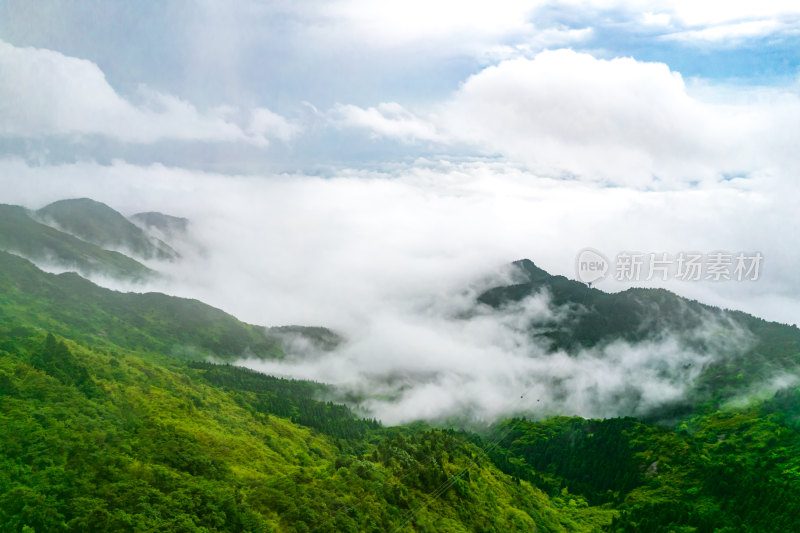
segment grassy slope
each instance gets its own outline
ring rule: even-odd
[[[37,211],[36,215],[45,221],[52,221],[65,231],[83,240],[105,248],[116,248],[125,250],[136,256],[148,259],[175,259],[178,254],[163,242],[150,240],[143,230],[116,211],[105,204],[86,198],[62,200],[52,203]]]
[[[4,274],[0,279],[0,317],[7,315],[63,336],[100,345],[108,344],[128,349],[141,349],[155,351],[183,358],[200,359],[210,355],[225,359],[236,358],[247,354],[259,357],[280,357],[282,353],[276,342],[268,338],[263,328],[242,323],[227,313],[198,301],[167,296],[159,293],[122,293],[99,287],[73,273],[55,275],[44,273],[28,261],[8,253],[0,252],[0,269]]]
[[[154,272],[138,262],[120,253],[103,249],[98,246],[81,240],[75,237],[40,223],[31,218],[23,207],[1,204],[0,209],[0,249],[16,252],[36,261],[51,262],[70,268],[74,268],[87,275],[100,274],[122,279],[137,280],[152,276]]]

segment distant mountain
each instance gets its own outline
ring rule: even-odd
[[[425,426],[383,427],[375,420],[359,419],[349,408],[324,400],[325,384],[276,378],[203,358],[232,359],[244,354],[281,358],[281,348],[264,331],[200,302],[156,294],[125,294],[101,288],[75,274],[48,275],[25,259],[0,251],[0,531],[356,531],[739,532],[750,533],[800,531],[800,389],[789,389],[746,406],[700,407],[666,427],[631,418],[588,420],[560,416],[544,420],[501,420],[481,434]],[[575,317],[617,311],[605,298],[616,296],[623,316],[611,337],[587,329],[570,349],[607,342],[614,336],[636,339],[642,326],[658,330],[648,313],[665,312],[665,324],[689,320],[698,309],[733,320],[775,350],[751,361],[754,367],[774,365],[776,353],[790,354],[796,338],[792,328],[687,302],[665,291],[633,291],[627,296],[594,294],[527,264],[520,263],[519,283],[487,292],[481,299],[498,312],[509,311],[525,295],[545,290]],[[270,330],[292,340],[302,339],[325,349],[339,340],[327,329],[290,326]],[[560,335],[542,338],[565,342]]]
[[[37,211],[36,215],[45,223],[54,224],[60,229],[79,238],[102,247],[120,250],[144,259],[175,260],[178,256],[177,252],[164,242],[148,236],[141,228],[107,205],[87,198],[62,200],[52,203]]]
[[[183,236],[188,232],[189,220],[185,218],[168,215],[158,212],[143,212],[134,214],[130,218],[133,222],[148,230],[155,231],[167,237],[179,237]]]
[[[660,289],[633,288],[617,293],[607,293],[559,275],[552,275],[538,267],[531,260],[525,259],[512,263],[516,270],[516,283],[487,290],[478,297],[478,301],[498,309],[542,291],[547,291],[554,307],[571,307],[570,319],[541,325],[539,334],[552,340],[554,348],[574,349],[581,346],[586,347],[611,340],[622,339],[634,342],[671,330],[685,330],[698,325],[707,313],[717,313],[718,309],[682,298],[666,290]]]
[[[335,350],[344,342],[344,338],[337,333],[327,328],[291,325],[268,328],[269,336],[275,339],[286,352],[295,355],[311,355]]]
[[[0,249],[19,254],[41,264],[53,265],[76,270],[84,275],[103,275],[126,280],[142,280],[155,274],[152,270],[122,253],[107,250],[36,221],[24,207],[0,204]]]
[[[100,287],[73,273],[56,275],[45,273],[26,260],[8,253],[0,252],[0,317],[4,313],[12,313],[28,323],[70,338],[101,345],[111,343],[122,348],[156,351],[183,359],[203,359],[210,356],[220,359],[233,359],[247,355],[263,358],[281,357],[283,353],[276,340],[267,337],[265,328],[244,324],[225,312],[198,301],[168,296],[160,293],[122,293]]]
[[[721,401],[743,391],[746,387],[771,379],[784,372],[798,372],[800,368],[800,331],[797,327],[767,321],[739,311],[724,310],[684,298],[664,289],[633,288],[617,293],[607,293],[562,276],[549,274],[527,259],[513,262],[515,279],[513,284],[491,288],[478,296],[477,301],[500,312],[530,296],[543,292],[549,295],[551,306],[560,312],[558,319],[529,323],[530,336],[548,342],[551,350],[565,350],[571,353],[621,340],[632,343],[663,338],[671,333],[680,336],[687,347],[703,351],[710,342],[731,346],[724,358],[713,362],[703,369],[692,402],[707,400]],[[713,330],[709,336],[693,336],[694,332],[705,328]],[[737,339],[742,340],[740,349],[733,348]]]

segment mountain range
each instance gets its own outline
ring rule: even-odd
[[[800,390],[790,384],[764,397],[734,402],[774,375],[793,376],[800,364],[800,331],[796,328],[690,301],[664,290],[636,289],[610,294],[544,271],[527,259],[513,263],[513,283],[484,290],[474,301],[475,313],[507,313],[528,298],[544,295],[561,319],[530,317],[523,327],[533,344],[572,357],[588,349],[607,354],[619,344],[676,336],[680,347],[700,353],[726,352],[691,372],[694,386],[682,400],[638,418],[585,419],[565,416],[505,419],[478,430],[418,423],[391,428],[359,415],[358,405],[334,404],[335,390],[328,384],[273,377],[229,364],[244,356],[279,361],[301,346],[334,353],[349,340],[324,327],[290,326],[265,328],[243,322],[202,302],[155,293],[122,293],[100,287],[75,272],[47,273],[36,265],[133,280],[158,274],[136,260],[181,261],[165,238],[188,230],[185,219],[150,213],[128,218],[92,200],[69,200],[33,212],[17,206],[0,206],[0,211],[0,315],[0,530],[9,531],[636,531],[800,531]]]

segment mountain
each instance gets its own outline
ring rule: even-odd
[[[110,343],[120,348],[157,352],[188,359],[203,359],[210,356],[230,360],[247,355],[263,358],[281,357],[283,352],[276,341],[268,337],[265,328],[244,324],[227,313],[198,301],[168,296],[160,293],[122,293],[100,287],[74,273],[54,275],[43,272],[26,260],[11,254],[0,252],[0,269],[4,274],[0,279],[0,313],[23,318],[26,323],[72,339],[102,346]]]
[[[0,531],[374,531],[411,530],[592,531],[613,520],[613,509],[566,507],[527,482],[515,483],[485,456],[480,443],[454,431],[419,428],[383,428],[375,421],[356,418],[347,407],[324,401],[325,385],[274,378],[240,368],[187,359],[173,348],[188,343],[196,355],[223,359],[246,351],[268,355],[268,342],[260,331],[199,302],[157,295],[122,294],[100,288],[74,274],[50,275],[17,256],[0,252],[0,400]],[[315,329],[304,332],[326,340],[334,337]]]
[[[287,351],[300,355],[312,353],[327,352],[332,351],[341,346],[344,341],[343,337],[335,332],[323,327],[315,327],[291,325],[285,326],[272,327],[268,329],[269,336],[273,338]]]
[[[572,417],[501,420],[480,434],[428,426],[384,427],[326,399],[328,385],[277,378],[204,359],[225,360],[244,353],[281,358],[281,350],[259,329],[197,301],[156,294],[125,294],[101,288],[74,274],[49,275],[22,258],[0,251],[0,530],[13,532],[146,531],[236,532],[445,531],[780,532],[800,530],[800,389],[790,387],[744,406],[701,406],[668,426],[630,418],[588,420]],[[794,338],[784,327],[767,324],[751,329],[778,352],[787,350]],[[338,337],[325,329],[288,327],[274,332],[330,347]],[[524,289],[497,288],[491,309],[507,309]],[[587,299],[564,298],[562,304],[587,314],[598,308]],[[534,276],[520,278],[520,286],[549,280],[529,265]],[[608,342],[609,335],[582,337],[576,344]],[[649,324],[631,303],[634,324]],[[652,300],[666,303],[676,297],[656,292]],[[639,335],[621,326],[613,335]]]
[[[188,232],[189,220],[185,218],[171,216],[158,212],[143,212],[134,214],[130,218],[133,222],[149,230],[159,232],[163,235],[169,238],[184,236]]]
[[[533,295],[546,294],[552,307],[559,310],[558,319],[529,323],[530,337],[546,342],[551,350],[564,350],[573,354],[583,349],[606,346],[620,340],[632,343],[664,338],[669,335],[678,337],[685,347],[704,352],[714,349],[724,352],[723,356],[709,363],[702,371],[692,395],[686,399],[687,403],[675,409],[692,410],[699,402],[712,401],[716,406],[751,387],[779,376],[800,372],[800,331],[797,327],[767,321],[742,312],[724,310],[686,299],[664,289],[631,288],[617,293],[607,293],[562,276],[551,275],[527,259],[513,262],[514,283],[489,289],[478,296],[477,301],[499,312]]]
[[[24,207],[0,204],[0,249],[19,254],[39,263],[77,270],[84,275],[104,275],[115,278],[129,280],[142,280],[155,274],[152,270],[131,258],[114,251],[109,251],[34,220]]]
[[[179,256],[171,247],[162,241],[148,237],[141,228],[107,205],[87,198],[56,201],[36,211],[36,215],[45,223],[54,224],[60,229],[81,239],[99,246],[123,251],[137,257],[145,259],[174,260]]]

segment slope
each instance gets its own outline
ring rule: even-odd
[[[40,223],[33,219],[23,207],[0,204],[0,249],[17,253],[41,263],[52,264],[65,268],[74,269],[85,275],[104,275],[119,279],[132,280],[141,280],[155,273],[137,261],[118,252],[105,250],[96,245],[86,242],[66,233]]]
[[[0,252],[0,296],[0,324],[8,317],[14,317],[28,325],[46,329],[69,338],[102,346],[110,344],[124,348],[156,351],[182,358],[201,359],[212,355],[226,360],[248,355],[259,357],[280,357],[282,353],[276,342],[270,339],[263,328],[242,323],[230,315],[196,300],[177,298],[158,293],[121,293],[100,287],[73,273],[54,275],[43,272],[26,260],[5,252]]]
[[[178,257],[177,253],[164,242],[149,238],[142,229],[105,204],[87,198],[59,200],[40,209],[36,213],[39,218],[48,223],[54,223],[61,229],[81,239],[105,248],[119,249],[141,258],[148,259],[173,260]]]
[[[690,405],[682,407],[692,409],[701,401],[710,401],[716,405],[764,382],[787,373],[797,373],[800,368],[800,331],[797,327],[771,322],[737,311],[724,310],[680,297],[664,289],[633,288],[617,293],[607,293],[562,276],[551,275],[527,259],[514,262],[516,283],[491,288],[478,296],[477,301],[499,312],[533,295],[546,294],[552,308],[559,310],[559,320],[529,323],[530,335],[546,342],[551,350],[564,350],[573,353],[585,348],[604,345],[621,340],[632,343],[661,338],[671,333],[681,336],[686,347],[701,350],[708,349],[711,342],[722,346],[725,354],[707,365],[700,376]],[[713,336],[694,336],[695,331],[713,329]]]
[[[381,428],[375,421],[359,420],[345,407],[320,400],[325,385],[274,378],[243,369],[171,357],[171,344],[203,335],[203,329],[247,331],[251,328],[199,302],[167,298],[172,312],[148,317],[149,296],[112,293],[71,274],[53,276],[12,255],[0,253],[0,408],[0,529],[4,531],[561,531],[797,531],[800,491],[800,391],[789,389],[758,405],[693,414],[671,429],[631,419],[589,420],[562,417],[536,422],[518,419],[501,422],[485,437],[456,431],[415,427]],[[207,353],[221,359],[240,350],[234,335],[202,340]],[[113,336],[96,333],[113,326]]]
[[[0,528],[4,531],[322,531],[593,531],[612,520],[613,510],[556,505],[543,493],[526,482],[518,483],[499,471],[465,435],[443,430],[381,429],[375,422],[356,419],[343,407],[314,400],[318,385],[272,378],[234,367],[187,362],[160,354],[54,336],[30,325],[46,322],[43,299],[35,297],[29,306],[12,289],[28,289],[29,281],[48,281],[50,297],[59,298],[61,276],[38,278],[32,266],[5,258],[13,281],[0,287],[3,297],[10,293],[16,304],[4,305],[0,331]],[[86,333],[73,323],[69,334]],[[104,320],[90,309],[89,320]],[[236,350],[222,346],[222,355]]]
[[[675,429],[653,426],[631,418],[600,420],[561,417],[539,422],[520,420],[507,421],[495,428],[494,435],[501,437],[500,444],[490,452],[494,462],[509,474],[529,481],[554,497],[567,487],[591,505],[610,505],[622,511],[608,530],[616,532],[668,532],[672,531],[725,532],[800,531],[800,389],[786,389],[767,401],[745,407],[692,416]]]
[[[166,237],[179,237],[184,235],[188,232],[189,220],[185,218],[171,216],[158,212],[142,212],[131,215],[130,219],[135,223],[146,229],[157,232]]]

